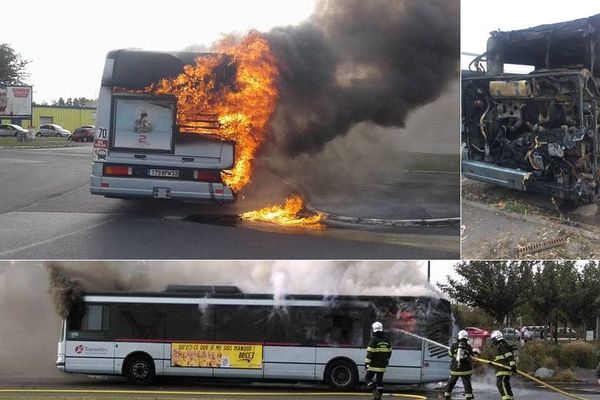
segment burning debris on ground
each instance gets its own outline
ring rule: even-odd
[[[322,214],[318,213],[313,215],[309,215],[305,208],[303,198],[298,195],[294,195],[287,199],[283,207],[277,205],[269,206],[259,210],[246,212],[240,215],[243,220],[274,223],[286,226],[300,226],[311,229],[324,229],[323,222],[325,218]]]

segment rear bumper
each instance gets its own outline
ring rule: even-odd
[[[169,192],[169,199],[184,200],[190,200],[212,202],[232,202],[236,200],[235,195],[231,189],[221,183],[213,183],[197,181],[182,181],[178,180],[124,177],[110,177],[98,175],[91,175],[90,180],[90,192],[93,194],[114,197],[130,198],[134,197],[143,198],[156,198],[156,189],[160,188],[162,193]]]
[[[466,177],[475,180],[490,183],[509,188],[516,189],[523,191],[528,190],[526,185],[531,173],[529,172],[515,169],[500,167],[490,163],[476,161],[462,160],[462,174]]]
[[[64,355],[58,355],[55,364],[56,366],[60,371],[65,372],[65,359]]]

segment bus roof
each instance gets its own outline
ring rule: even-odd
[[[163,291],[159,292],[114,290],[112,291],[92,291],[83,293],[84,296],[125,297],[137,297],[142,298],[146,297],[159,298],[187,298],[242,299],[273,300],[274,294],[261,293],[225,292],[218,292],[207,290],[202,292],[198,291]],[[327,295],[305,294],[287,294],[280,299],[285,300],[318,300],[355,301],[384,301],[387,299],[401,299],[405,300],[422,298],[439,300],[443,302],[449,302],[448,300],[434,296],[396,296],[392,295],[386,296],[362,295]]]
[[[510,31],[491,31],[488,43],[488,52],[494,52],[501,51],[505,63],[532,65],[538,67],[542,66],[547,62],[554,66],[564,66],[572,64],[576,61],[583,64],[588,52],[586,41],[591,39],[598,40],[600,36],[600,14],[585,18],[550,24],[546,24],[528,28]],[[545,54],[549,51],[550,55]]]
[[[112,71],[104,71],[101,84],[106,85],[124,87],[134,89],[142,89],[165,78],[172,78],[182,73],[185,65],[193,65],[198,57],[207,57],[215,53],[185,52],[165,52],[122,49],[110,51],[107,55],[107,60],[113,60],[112,67]]]

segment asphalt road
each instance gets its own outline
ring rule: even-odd
[[[76,398],[95,399],[119,399],[123,398],[142,399],[208,399],[213,400],[236,399],[313,399],[317,400],[328,399],[369,399],[371,394],[363,389],[359,389],[351,393],[337,393],[323,385],[294,383],[261,383],[213,382],[188,379],[184,380],[173,378],[161,380],[157,385],[141,387],[132,386],[123,379],[116,377],[94,377],[63,375],[56,378],[45,378],[4,376],[0,374],[0,398],[22,399],[27,398],[41,399],[45,398],[66,399]],[[439,399],[442,390],[439,385],[428,385],[428,387],[410,387],[390,386],[383,398],[432,399]],[[526,400],[555,400],[568,398],[566,396],[532,385],[517,382],[514,386],[515,398]],[[577,384],[573,385],[561,385],[562,389],[581,398],[592,400],[600,399],[600,389],[592,384]],[[487,400],[497,400],[499,395],[494,385],[477,377],[474,381],[475,389],[474,394],[476,399]],[[453,399],[463,399],[462,389],[458,385],[453,394]]]
[[[283,228],[267,224],[237,222],[221,216],[234,216],[243,211],[264,207],[270,203],[280,203],[292,190],[267,172],[258,173],[249,189],[232,205],[202,204],[112,199],[90,195],[88,187],[91,148],[89,144],[80,144],[74,147],[55,149],[0,149],[0,258],[5,259],[304,259],[453,259],[459,256],[459,227],[411,227],[381,228],[373,227],[329,228],[318,232]],[[381,204],[355,204],[352,211],[363,209],[365,213]]]

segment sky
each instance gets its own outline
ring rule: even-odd
[[[269,0],[229,0],[207,1],[175,0],[162,1],[152,0],[114,0],[92,1],[60,0],[47,1],[31,0],[22,0],[13,3],[25,12],[26,18],[3,18],[0,42],[9,44],[26,59],[31,60],[27,70],[30,74],[27,83],[34,85],[33,102],[40,102],[72,97],[97,98],[105,56],[110,50],[122,48],[138,48],[146,50],[171,51],[182,50],[191,45],[210,45],[224,33],[244,33],[252,29],[265,32],[276,26],[297,24],[311,16],[315,0],[295,0],[291,1]]]
[[[244,33],[251,29],[267,31],[276,26],[296,24],[309,17],[314,7],[314,0],[283,1],[279,0],[229,0],[207,1],[171,0],[166,2],[157,0],[97,1],[55,0],[51,2],[35,0],[19,0],[19,9],[28,10],[26,23],[22,18],[4,18],[0,37],[0,43],[8,43],[25,58],[31,60],[28,70],[30,74],[28,82],[34,86],[34,101],[39,102],[71,97],[96,98],[104,59],[108,51],[120,48],[139,48],[147,50],[181,50],[191,45],[200,44],[209,45],[225,33],[233,32]],[[584,17],[600,13],[600,0],[570,0],[567,8],[563,2],[549,2],[545,0],[506,0],[500,3],[490,0],[461,0],[461,40],[462,52],[483,53],[490,30],[510,30]],[[467,68],[470,57],[462,56],[462,67]]]
[[[507,31],[587,17],[600,13],[600,0],[580,0],[558,1],[536,0],[504,0],[500,2],[489,0],[461,0],[461,52],[482,54],[485,50],[489,32],[496,30]],[[462,55],[461,60],[461,68],[466,69],[472,57]]]

